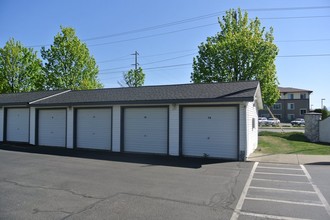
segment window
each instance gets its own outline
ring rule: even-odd
[[[289,93],[288,95],[288,99],[294,99],[294,94],[293,93]]]
[[[300,109],[300,115],[303,115],[307,113],[307,109]]]
[[[290,110],[294,110],[295,108],[294,103],[288,103],[287,109]]]
[[[306,93],[302,93],[304,94],[300,94],[300,99],[307,99],[307,97]]]
[[[255,118],[252,118],[252,129],[256,128],[255,127]]]
[[[274,114],[274,117],[280,120],[281,120],[282,116],[281,114]]]
[[[288,120],[292,121],[293,120],[295,119],[295,115],[293,114],[288,114]]]
[[[273,110],[281,110],[282,108],[282,104],[280,103],[275,103],[273,106]]]

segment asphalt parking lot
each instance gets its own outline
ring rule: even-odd
[[[100,152],[85,152],[53,150],[43,150],[26,147],[8,147],[0,146],[0,219],[155,219],[230,219],[254,163],[229,162],[136,155],[111,154]]]
[[[122,154],[88,151],[73,151],[54,148],[42,148],[27,146],[14,146],[0,145],[0,219],[204,219],[237,219],[241,220],[260,219],[282,219],[286,220],[305,219],[330,219],[330,209],[329,205],[330,197],[330,162],[315,163],[302,165],[258,162],[235,162],[204,159],[194,159],[127,154]]]

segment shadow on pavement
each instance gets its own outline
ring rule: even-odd
[[[0,147],[1,150],[21,152],[28,153],[40,154],[62,156],[80,158],[90,159],[111,161],[132,163],[147,164],[151,166],[168,166],[188,168],[192,168],[196,169],[202,167],[202,165],[219,163],[233,162],[233,160],[223,159],[201,158],[193,158],[172,156],[162,155],[149,154],[129,153],[121,153],[105,151],[97,150],[73,149],[54,147],[34,146],[26,144],[14,144],[2,143]]]
[[[307,163],[304,165],[330,165],[330,162],[315,162],[313,163]]]

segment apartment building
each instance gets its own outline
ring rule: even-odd
[[[279,87],[280,93],[280,99],[270,108],[272,112],[276,118],[280,119],[281,122],[289,122],[297,118],[304,117],[305,113],[309,112],[310,108],[310,95],[313,91],[302,89],[287,87]],[[271,117],[269,113],[265,107],[263,110],[259,110],[259,117]]]

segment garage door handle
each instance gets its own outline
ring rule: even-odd
[[[207,137],[208,141],[210,138],[211,137]]]

